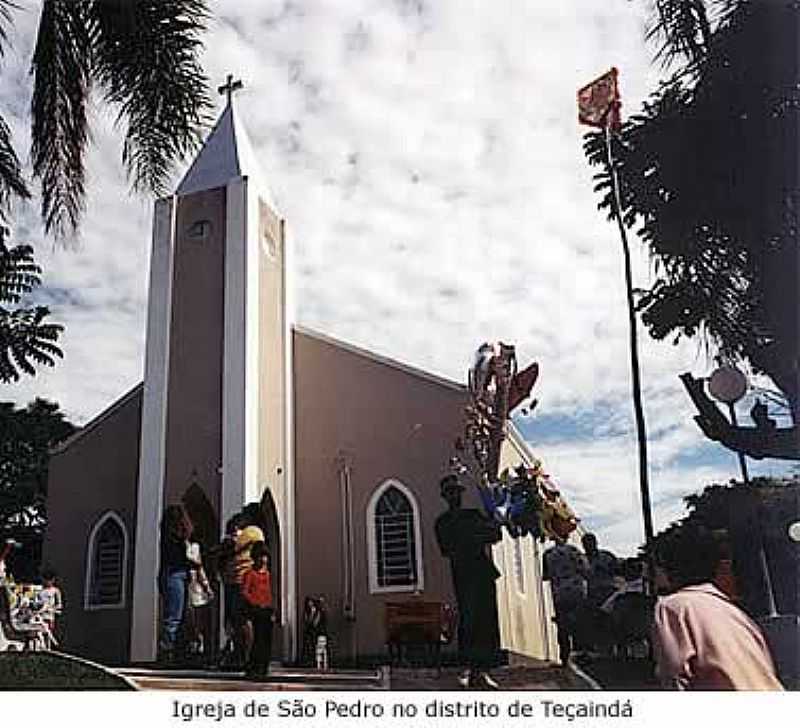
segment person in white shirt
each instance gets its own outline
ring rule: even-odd
[[[187,625],[189,651],[210,665],[212,661],[211,619],[210,604],[214,597],[214,593],[203,566],[200,543],[187,541],[187,558],[190,564],[187,586],[187,600],[185,610],[185,614]]]
[[[51,646],[57,644],[57,621],[63,610],[63,598],[61,590],[57,584],[57,575],[52,569],[47,569],[42,572],[43,586],[37,596],[37,600],[40,605],[40,609],[39,614],[49,633],[48,636]]]

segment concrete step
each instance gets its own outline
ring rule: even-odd
[[[137,667],[115,669],[115,672],[130,680],[140,689],[189,690],[368,690],[386,689],[389,684],[388,672],[381,670],[335,670],[320,672],[306,668],[292,668],[275,665],[271,670],[269,677],[263,681],[248,680],[242,672],[230,672],[196,669],[168,669]]]

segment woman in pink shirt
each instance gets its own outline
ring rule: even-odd
[[[657,601],[655,609],[654,642],[658,677],[664,687],[682,690],[782,690],[767,644],[759,628],[739,606],[713,582],[723,555],[719,541],[705,528],[685,528],[661,555],[673,586],[678,588],[672,594]]]

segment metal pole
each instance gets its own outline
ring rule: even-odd
[[[637,328],[633,292],[631,259],[627,235],[623,220],[618,178],[613,162],[611,144],[611,129],[607,123],[605,130],[607,160],[612,182],[613,202],[613,213],[618,225],[623,250],[624,260],[629,323],[631,368],[632,378],[633,400],[638,442],[640,487],[649,577],[650,594],[655,594],[654,583],[655,578],[653,544],[654,537],[649,487],[646,430],[641,391],[640,372],[638,356]]]
[[[745,453],[738,451],[737,452],[744,485],[749,485],[750,483],[746,459]],[[738,424],[734,403],[730,402],[728,404],[732,425],[737,428]]]
[[[763,586],[767,599],[767,606],[770,618],[778,616],[770,570],[766,555],[761,529],[762,527],[759,518],[759,564],[763,579]],[[749,486],[750,482],[745,453],[737,451],[741,471],[744,484]],[[734,403],[730,402],[728,404],[732,425],[737,428],[738,424]]]

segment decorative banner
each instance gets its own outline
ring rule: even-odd
[[[609,71],[577,91],[578,112],[578,120],[580,124],[601,128],[619,129],[621,125],[620,108],[621,104],[618,83],[618,70],[613,67]]]
[[[514,346],[499,342],[481,344],[467,376],[471,402],[467,408],[464,435],[456,440],[455,449],[459,454],[452,458],[450,465],[454,476],[468,475],[477,487],[480,499],[489,517],[501,524],[512,538],[529,535],[539,539],[565,537],[577,527],[578,520],[537,460],[529,467],[521,465],[498,472],[502,445],[507,436],[507,424],[511,412],[528,398],[539,374],[538,364],[534,362],[522,371],[518,371]]]

